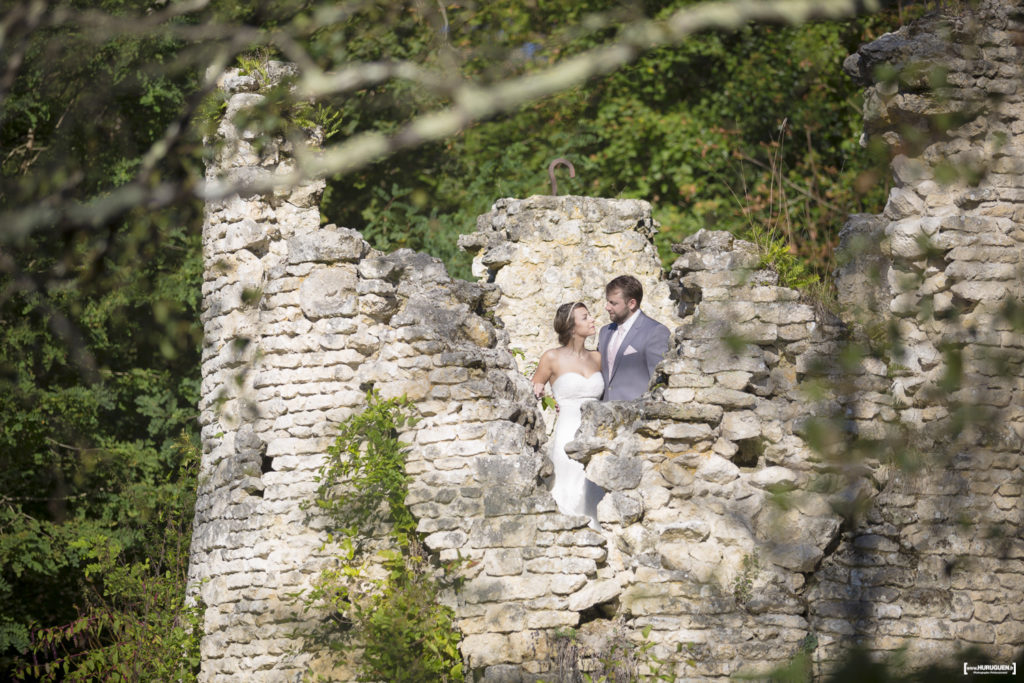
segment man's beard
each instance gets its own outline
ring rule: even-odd
[[[620,315],[613,313],[609,313],[610,320],[618,325],[624,322],[628,319],[632,312],[627,309],[625,312]]]

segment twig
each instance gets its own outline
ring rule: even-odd
[[[781,182],[783,182],[792,189],[822,205],[838,212],[842,212],[843,209],[813,193],[787,178],[780,176]],[[763,169],[771,171],[769,165],[757,159],[740,152],[740,158],[744,161],[751,163]]]
[[[92,447],[88,448],[78,447],[62,443],[49,437],[44,437],[45,440],[55,445],[66,449],[84,453],[89,452],[103,451],[105,449]]]

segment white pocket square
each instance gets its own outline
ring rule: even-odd
[[[634,354],[638,352],[632,345],[629,345],[624,352],[623,355],[629,355]]]

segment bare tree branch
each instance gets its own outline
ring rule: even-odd
[[[58,8],[54,11],[52,25],[66,24],[86,28],[93,32],[99,29],[101,34],[94,36],[99,41],[105,40],[112,35],[141,35],[168,25],[172,20],[202,11],[209,6],[211,0],[178,0],[169,4],[165,9],[125,18],[109,14],[99,10],[88,10],[80,11],[65,7]]]
[[[455,93],[460,80],[438,72],[429,70],[410,62],[375,62],[349,65],[344,70],[333,72],[324,72],[320,70],[300,70],[302,75],[296,86],[296,95],[300,98],[316,98],[349,92],[373,86],[394,79],[408,80],[442,93],[449,94]]]
[[[85,382],[92,383],[100,380],[96,362],[78,328],[58,309],[49,304],[46,297],[40,296],[38,305],[47,318],[51,330],[71,352],[72,360]],[[11,256],[0,250],[0,271],[10,274],[12,280],[3,293],[5,298],[18,291],[41,293],[42,289],[32,277],[22,271]]]
[[[29,43],[28,36],[39,26],[46,8],[46,3],[41,0],[34,0],[26,5],[15,7],[0,25],[0,56],[16,32],[20,38],[20,43],[6,55],[6,68],[0,80],[0,108],[4,105],[8,91],[12,86],[23,61]]]
[[[733,31],[753,21],[792,25],[820,18],[836,19],[879,8],[879,0],[733,0],[686,6],[662,21],[640,20],[622,26],[617,42],[591,49],[539,71],[485,86],[465,83],[453,91],[451,106],[421,115],[390,135],[377,132],[361,133],[319,152],[308,150],[297,152],[297,168],[291,173],[243,183],[220,180],[205,183],[197,179],[192,188],[169,182],[148,186],[137,180],[87,204],[63,202],[50,206],[38,205],[0,215],[1,240],[19,239],[39,229],[61,225],[99,226],[140,205],[155,210],[182,200],[185,195],[213,201],[239,193],[248,194],[267,192],[290,186],[312,178],[351,173],[402,151],[457,134],[466,126],[515,109],[624,67],[645,51],[682,42],[687,36],[704,31]],[[344,92],[395,77],[444,86],[445,76],[435,77],[418,67],[400,64],[358,64],[331,76],[311,67],[302,76],[298,90],[299,97]],[[153,159],[161,158],[184,129],[176,128],[159,141],[151,152]],[[278,46],[297,47],[281,34],[258,36],[262,44],[276,39]],[[325,21],[331,11],[322,9],[314,16]],[[239,41],[254,37],[244,32]],[[337,18],[352,10],[340,9]],[[311,64],[307,54],[301,61]]]

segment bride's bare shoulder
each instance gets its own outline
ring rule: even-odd
[[[559,352],[561,347],[556,347],[544,351],[539,358],[539,365],[544,365],[549,366],[556,363],[560,356]]]

